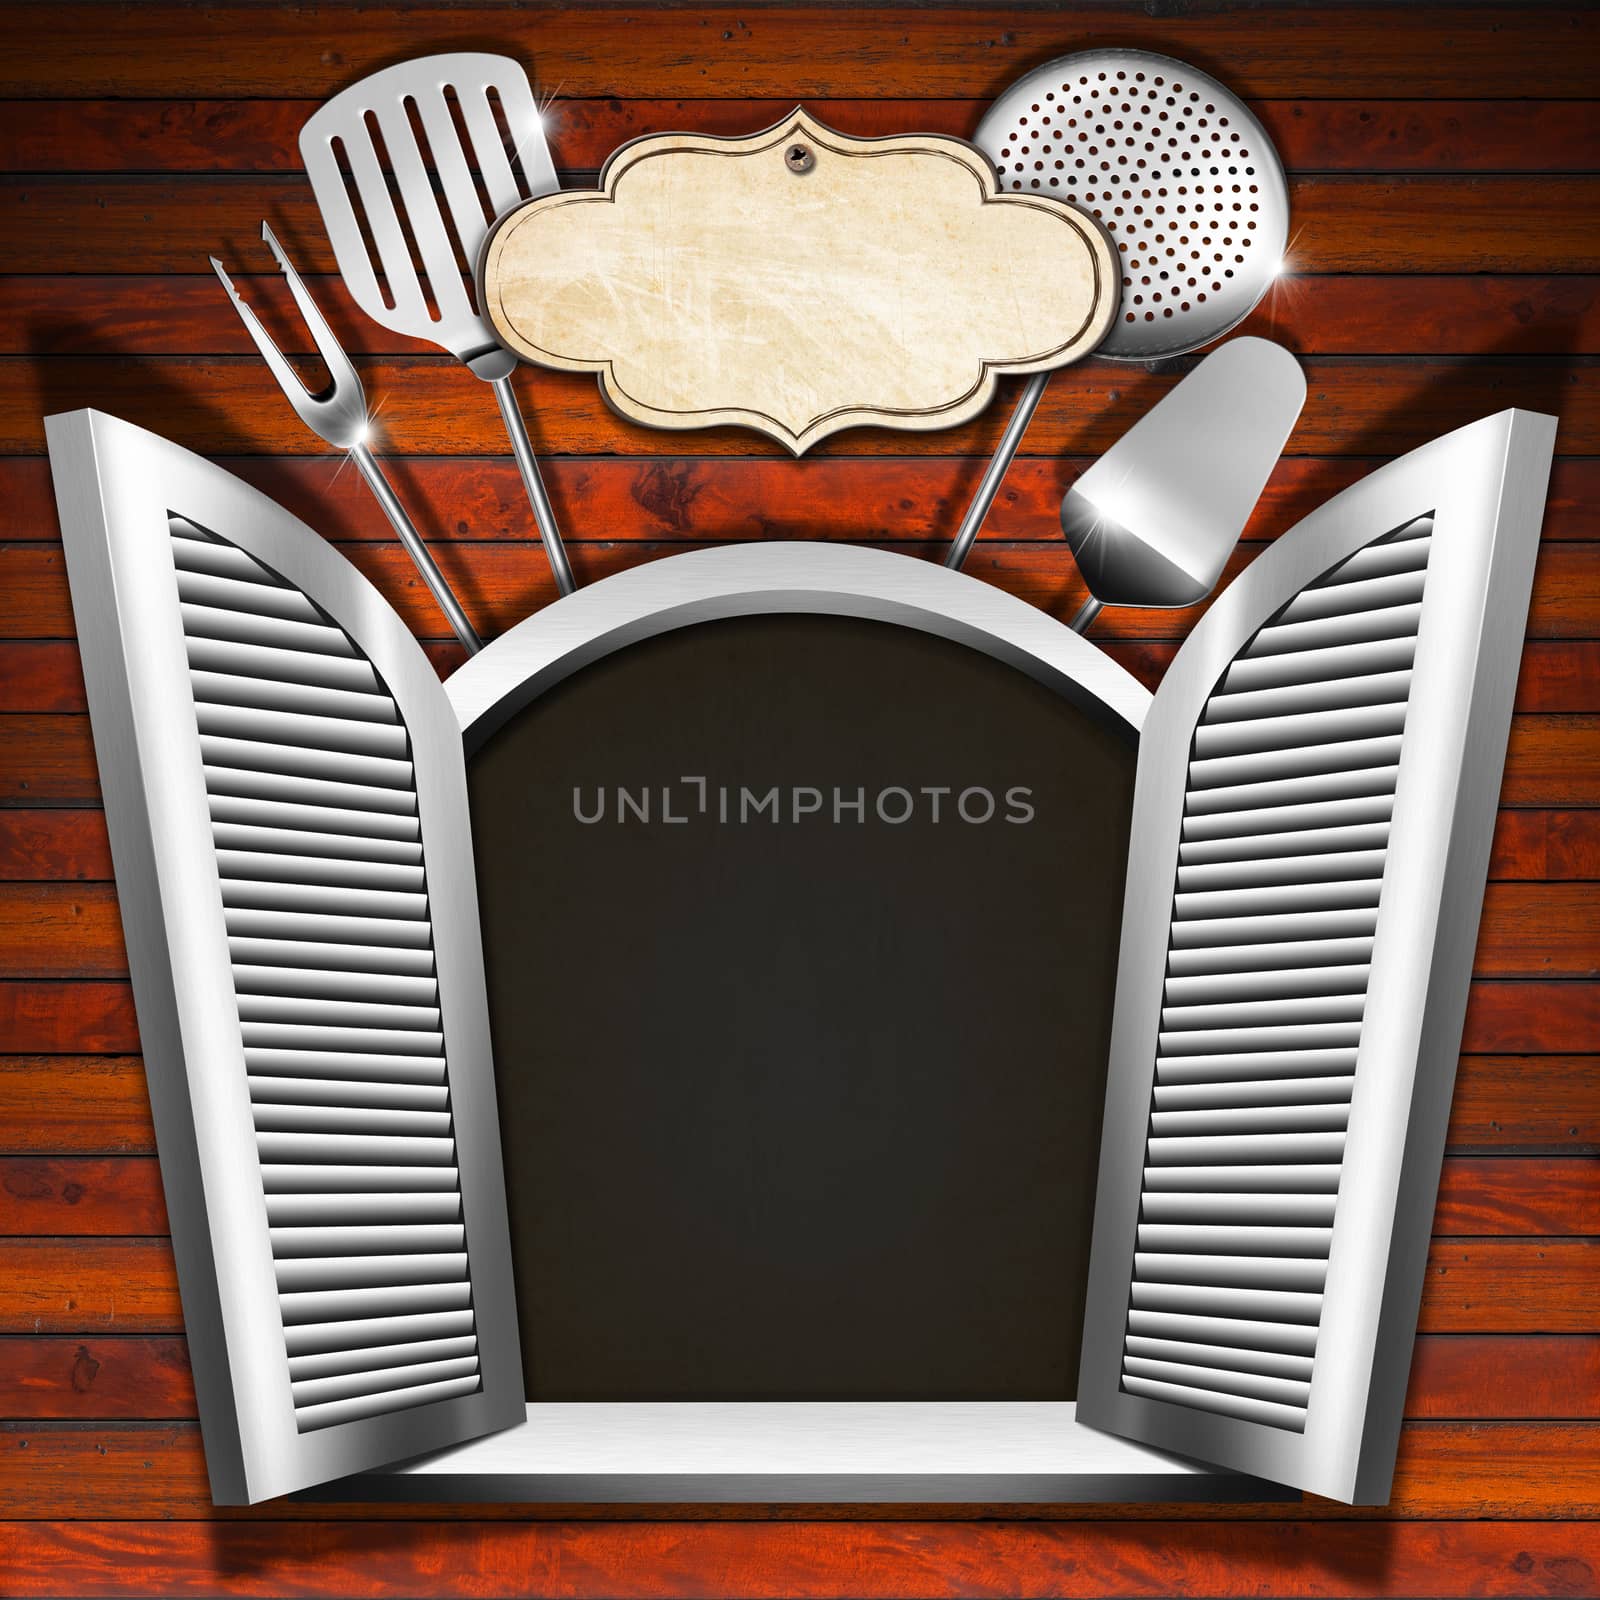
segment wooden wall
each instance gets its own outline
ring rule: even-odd
[[[0,508],[0,1377],[0,1594],[122,1594],[1594,1594],[1600,1583],[1600,1373],[1600,984],[1600,521],[1600,230],[1596,226],[1596,15],[1570,5],[1107,4],[1038,9],[506,8],[494,5],[0,5]],[[320,99],[378,64],[441,48],[502,48],[528,60],[552,106],[556,160],[572,182],[628,136],[675,127],[734,132],[760,128],[798,99],[849,131],[971,130],[985,101],[1027,66],[1093,42],[1144,44],[1200,63],[1247,94],[1292,168],[1293,272],[1250,323],[1304,357],[1309,403],[1248,538],[1266,540],[1380,459],[1505,405],[1560,411],[1561,441],[1533,607],[1393,1505],[1064,1509],[1042,1515],[943,1509],[609,1512],[209,1506],[41,429],[41,414],[92,403],[222,459],[336,538],[452,665],[441,620],[351,473],[339,474],[276,393],[204,263],[220,253],[256,302],[284,303],[256,234],[264,216],[314,274],[331,266],[294,148],[298,125]],[[588,379],[524,371],[518,378],[581,579],[705,542],[790,537],[860,540],[937,555],[1007,410],[951,434],[847,433],[795,465],[747,433],[650,434],[616,422]],[[457,366],[361,321],[330,278],[314,279],[363,367],[405,490],[481,629],[500,631],[553,597],[488,393]],[[1054,516],[1064,485],[1182,372],[1089,364],[1053,382],[969,570],[1065,618],[1082,596]],[[1118,657],[1153,682],[1192,616],[1117,612],[1096,630]]]

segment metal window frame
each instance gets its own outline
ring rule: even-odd
[[[415,640],[373,586],[311,529],[225,471],[136,426],[89,410],[47,418],[47,433],[129,961],[212,1490],[216,1503],[251,1502],[522,1420],[523,1392],[464,774],[458,729],[436,674]],[[482,1381],[478,1393],[306,1432],[296,1428],[249,1094],[169,533],[171,514],[225,537],[299,587],[357,641],[401,709],[410,734],[428,878]]]
[[[1135,797],[1079,1389],[1079,1414],[1092,1426],[1350,1502],[1384,1502],[1391,1483],[1555,431],[1554,418],[1509,410],[1441,437],[1376,471],[1287,531],[1229,586],[1184,644],[1156,696],[1142,742]],[[1434,515],[1433,540],[1321,1319],[1304,1434],[1122,1392],[1120,1378],[1192,730],[1218,680],[1257,629],[1303,588],[1354,550],[1428,512]]]

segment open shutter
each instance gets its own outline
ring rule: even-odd
[[[1078,1402],[1079,1420],[1128,1437],[1354,1503],[1386,1500],[1391,1482],[1555,427],[1553,418],[1508,411],[1446,436],[1379,470],[1282,535],[1219,599],[1180,651],[1146,721],[1139,759]]]
[[[523,1421],[524,1408],[461,740],[444,692],[422,650],[373,587],[311,530],[229,474],[142,430],[91,411],[50,418],[49,443],[213,1497],[220,1503],[251,1502]]]

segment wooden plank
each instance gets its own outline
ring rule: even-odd
[[[1303,355],[1593,354],[1600,350],[1600,279],[1592,275],[1295,275],[1238,330],[1268,337]],[[0,278],[0,354],[32,354],[43,338],[60,353],[114,349],[128,355],[216,355],[252,353],[247,333],[212,275],[25,275]],[[375,355],[427,354],[429,346],[384,329],[355,310],[339,278],[317,274],[307,281],[349,353]],[[242,272],[234,278],[247,302],[264,312],[282,349],[308,354],[312,344],[302,322],[288,312],[280,279]],[[242,240],[233,259],[243,263],[261,256]]]
[[[192,1419],[196,1414],[186,1343],[182,1335],[85,1337],[9,1335],[0,1340],[0,1415],[10,1419],[77,1421]],[[1513,1420],[1600,1418],[1600,1336],[1478,1335],[1422,1335],[1416,1340],[1406,1417],[1430,1420],[1486,1419]]]
[[[1600,1561],[1600,1530],[1575,1522],[1444,1523],[1167,1521],[1159,1528],[1086,1518],[1059,1526],[1043,1521],[972,1520],[968,1509],[945,1521],[927,1521],[932,1508],[915,1508],[913,1520],[861,1520],[857,1510],[829,1520],[761,1520],[488,1522],[405,1519],[288,1524],[265,1519],[206,1526],[183,1522],[49,1521],[0,1525],[15,1600],[58,1595],[114,1594],[192,1600],[219,1595],[341,1596],[348,1600],[428,1594],[447,1600],[541,1595],[560,1600],[738,1594],[750,1600],[932,1600],[954,1593],[1049,1596],[1208,1596],[1228,1600],[1270,1593],[1284,1600],[1447,1594],[1494,1597],[1581,1596]]]
[[[164,1238],[106,1239],[0,1239],[0,1333],[171,1333],[182,1327],[169,1243]],[[1600,1239],[1485,1239],[1438,1240],[1432,1245],[1419,1327],[1430,1333],[1585,1333],[1593,1331],[1593,1275],[1600,1266]]]
[[[1287,448],[1296,455],[1399,453],[1510,405],[1559,414],[1558,450],[1567,454],[1600,454],[1600,359],[1503,358],[1307,360],[1308,400]],[[245,358],[175,358],[159,366],[78,354],[50,360],[37,373],[23,362],[0,363],[0,454],[37,454],[43,449],[43,415],[87,405],[127,416],[204,454],[327,455],[327,447],[300,424],[262,362]],[[504,454],[505,442],[496,411],[479,380],[449,358],[382,358],[362,365],[370,400],[384,403],[382,448],[393,454]],[[723,427],[669,434],[625,424],[606,409],[591,378],[522,366],[516,384],[541,454],[657,455],[664,447],[687,456],[773,457],[779,448],[748,432]],[[1156,372],[1094,360],[1054,375],[1026,437],[1030,452],[1082,455],[1102,452],[1174,386],[1191,360],[1186,358]],[[976,421],[929,435],[860,428],[823,442],[790,475],[832,456],[989,455],[1009,415],[1016,381],[1007,379],[998,402]],[[1053,518],[1040,533],[1054,537]]]
[[[499,543],[469,545],[457,542],[435,545],[436,557],[486,635],[501,633],[556,595],[542,547]],[[1600,638],[1600,544],[1548,543],[1539,551],[1527,623],[1530,638]],[[74,622],[64,554],[59,546],[33,542],[0,547],[0,584],[9,602],[0,619],[0,638],[37,639],[73,637]],[[1065,543],[1004,544],[990,541],[973,551],[964,570],[1066,621],[1088,594]],[[405,552],[394,544],[352,544],[345,553],[383,592],[415,633],[438,634],[445,626],[433,600]],[[1206,602],[1177,611],[1109,607],[1095,626],[1095,638],[1181,639],[1209,607]],[[686,547],[634,543],[593,545],[573,542],[573,566],[588,582]],[[1234,549],[1217,590],[1221,592],[1260,552],[1253,544]],[[934,559],[943,548],[925,543],[874,546],[918,559]]]
[[[9,1153],[153,1153],[154,1137],[142,1063],[138,1055],[0,1055],[0,1138]]]
[[[102,813],[97,810],[0,808],[0,882],[110,881],[113,873]],[[1489,872],[1491,881],[1586,882],[1600,879],[1600,812],[1564,810],[1503,811],[1498,818]]]
[[[102,811],[89,809],[0,807],[0,882],[107,882],[114,876]],[[1491,881],[1526,882],[1590,882],[1600,878],[1600,811],[1550,810],[1509,810],[1499,813],[1489,871]],[[1,677],[9,650],[0,646]]]
[[[137,1055],[0,1055],[0,1154],[149,1154],[155,1150],[142,1064]],[[1600,1058],[1582,1055],[1464,1055],[1458,1068],[1449,1137],[1452,1151],[1482,1153],[1524,1150],[1565,1153],[1600,1150]]]
[[[1586,716],[1526,716],[1514,717],[1501,796],[1501,805],[1523,807],[1600,806],[1600,717]],[[94,802],[99,792],[87,717],[18,714],[0,717],[0,801],[28,805]]]
[[[0,1156],[0,1237],[47,1236],[85,1238],[164,1236],[168,1229],[157,1162],[149,1156],[12,1156]],[[1582,1157],[1451,1156],[1445,1160],[1434,1224],[1434,1237],[1527,1237],[1600,1235],[1600,1164]]]
[[[1566,1052],[1589,1049],[1600,1035],[1600,985],[1577,982],[1532,983],[1502,980],[1475,983],[1466,1015],[1461,1048],[1465,1053]]]
[[[169,1231],[158,1165],[151,1156],[0,1156],[0,1236],[122,1237],[163,1236]],[[1572,1189],[1571,1181],[1547,1170],[1553,1163],[1536,1160],[1527,1174],[1530,1205],[1539,1203],[1535,1194],[1561,1195]],[[1477,1227],[1476,1232],[1496,1231]]]
[[[0,883],[0,969],[10,979],[91,979],[127,976],[127,963],[116,893],[113,883]],[[1515,882],[1490,884],[1486,893],[1474,968],[1479,977],[1593,978],[1600,975],[1600,891],[1590,882]]]
[[[1288,170],[1298,172],[1581,172],[1600,133],[1600,109],[1595,101],[1383,100],[1258,100],[1252,106]],[[316,99],[183,100],[41,100],[0,102],[0,169],[13,172],[242,173],[299,172],[298,133],[320,103]],[[588,180],[622,142],[681,129],[732,137],[768,128],[794,107],[793,94],[771,99],[554,99],[544,109],[545,132],[565,187]],[[971,138],[989,102],[972,99],[812,99],[806,109],[832,128],[858,136],[931,132]]]
[[[1600,1235],[1600,1163],[1587,1158],[1452,1157],[1444,1162],[1434,1221],[1434,1235],[1438,1238],[1473,1235],[1515,1237]]]
[[[184,1336],[36,1337],[13,1335],[0,1338],[0,1415],[14,1419],[95,1420],[194,1419],[197,1410]],[[1469,1354],[1456,1355],[1443,1370],[1451,1394],[1478,1369]],[[1544,1340],[1546,1366],[1570,1370],[1577,1356],[1565,1349],[1579,1341]]]
[[[1289,265],[1295,274],[1354,273],[1593,273],[1600,270],[1600,243],[1588,222],[1596,188],[1593,178],[1560,174],[1290,177],[1289,196],[1293,226]],[[109,264],[127,273],[193,272],[220,248],[243,266],[261,261],[260,222],[267,217],[301,269],[329,273],[335,265],[309,186],[299,176],[42,176],[0,179],[0,273],[105,272]]]
[[[1592,275],[1320,275],[1295,273],[1237,331],[1270,337],[1302,355],[1593,354],[1600,350],[1600,279]],[[114,349],[126,355],[240,355],[254,352],[240,320],[211,274],[172,273],[157,275],[35,274],[0,277],[0,355],[31,355],[45,342],[58,354]],[[369,355],[427,355],[428,345],[388,331],[358,312],[339,278],[313,273],[307,283],[349,353]],[[233,277],[246,301],[264,314],[283,350],[309,355],[312,344],[302,322],[289,312],[281,278],[240,272]],[[263,261],[261,249],[240,238],[230,259],[241,264]]]
[[[1262,7],[1205,3],[1168,15],[1131,3],[1001,8],[800,7],[735,9],[704,5],[669,8],[579,4],[520,16],[498,4],[382,4],[324,9],[310,28],[299,8],[284,4],[209,9],[202,27],[182,4],[152,3],[114,9],[62,1],[9,7],[14,49],[0,70],[0,96],[24,98],[189,96],[198,84],[217,99],[267,95],[319,99],[391,61],[444,49],[510,49],[530,61],[540,90],[574,96],[914,96],[991,97],[1023,71],[1064,52],[1110,43],[1169,52],[1216,72],[1243,96],[1586,98],[1593,92],[1593,54],[1580,9],[1545,4],[1469,6],[1443,12],[1393,7],[1379,28],[1361,4]]]
[[[76,643],[65,641],[0,641],[0,714],[16,712],[80,712],[87,709]],[[1528,714],[1600,712],[1600,641],[1532,641],[1525,642],[1515,709]],[[1157,688],[1177,649],[1173,641],[1097,640],[1108,653],[1150,690]],[[1574,818],[1561,845],[1546,840],[1550,869],[1515,872],[1508,866],[1503,876],[1576,877],[1595,875],[1580,862],[1587,859],[1587,823],[1576,813],[1559,813]],[[452,640],[422,641],[443,678],[462,664],[465,655]],[[0,876],[11,870],[0,860]]]
[[[951,538],[985,464],[982,458],[823,457],[800,460],[669,457],[545,459],[541,468],[567,535],[653,542],[788,539],[946,542]],[[536,537],[515,467],[506,459],[446,457],[397,458],[390,452],[385,463],[429,539],[519,543]],[[356,475],[327,456],[223,457],[218,465],[252,484],[334,541],[393,543],[393,533]],[[1074,456],[1021,456],[1012,466],[981,533],[985,543],[1059,538],[1059,501],[1091,459]],[[1279,460],[1244,535],[1246,543],[1269,540],[1375,469],[1378,460],[1293,456]],[[1553,463],[1543,535],[1547,541],[1600,541],[1600,460],[1567,457]],[[7,540],[54,542],[59,536],[47,464],[42,458],[0,458],[0,501],[8,507]]]

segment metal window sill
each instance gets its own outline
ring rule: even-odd
[[[1299,1498],[1280,1486],[1129,1442],[1078,1423],[1072,1402],[681,1402],[638,1404],[540,1404],[527,1406],[527,1422],[486,1437],[324,1485],[295,1497],[315,1501],[616,1504],[822,1503],[849,1504],[924,1503],[1263,1502]]]

